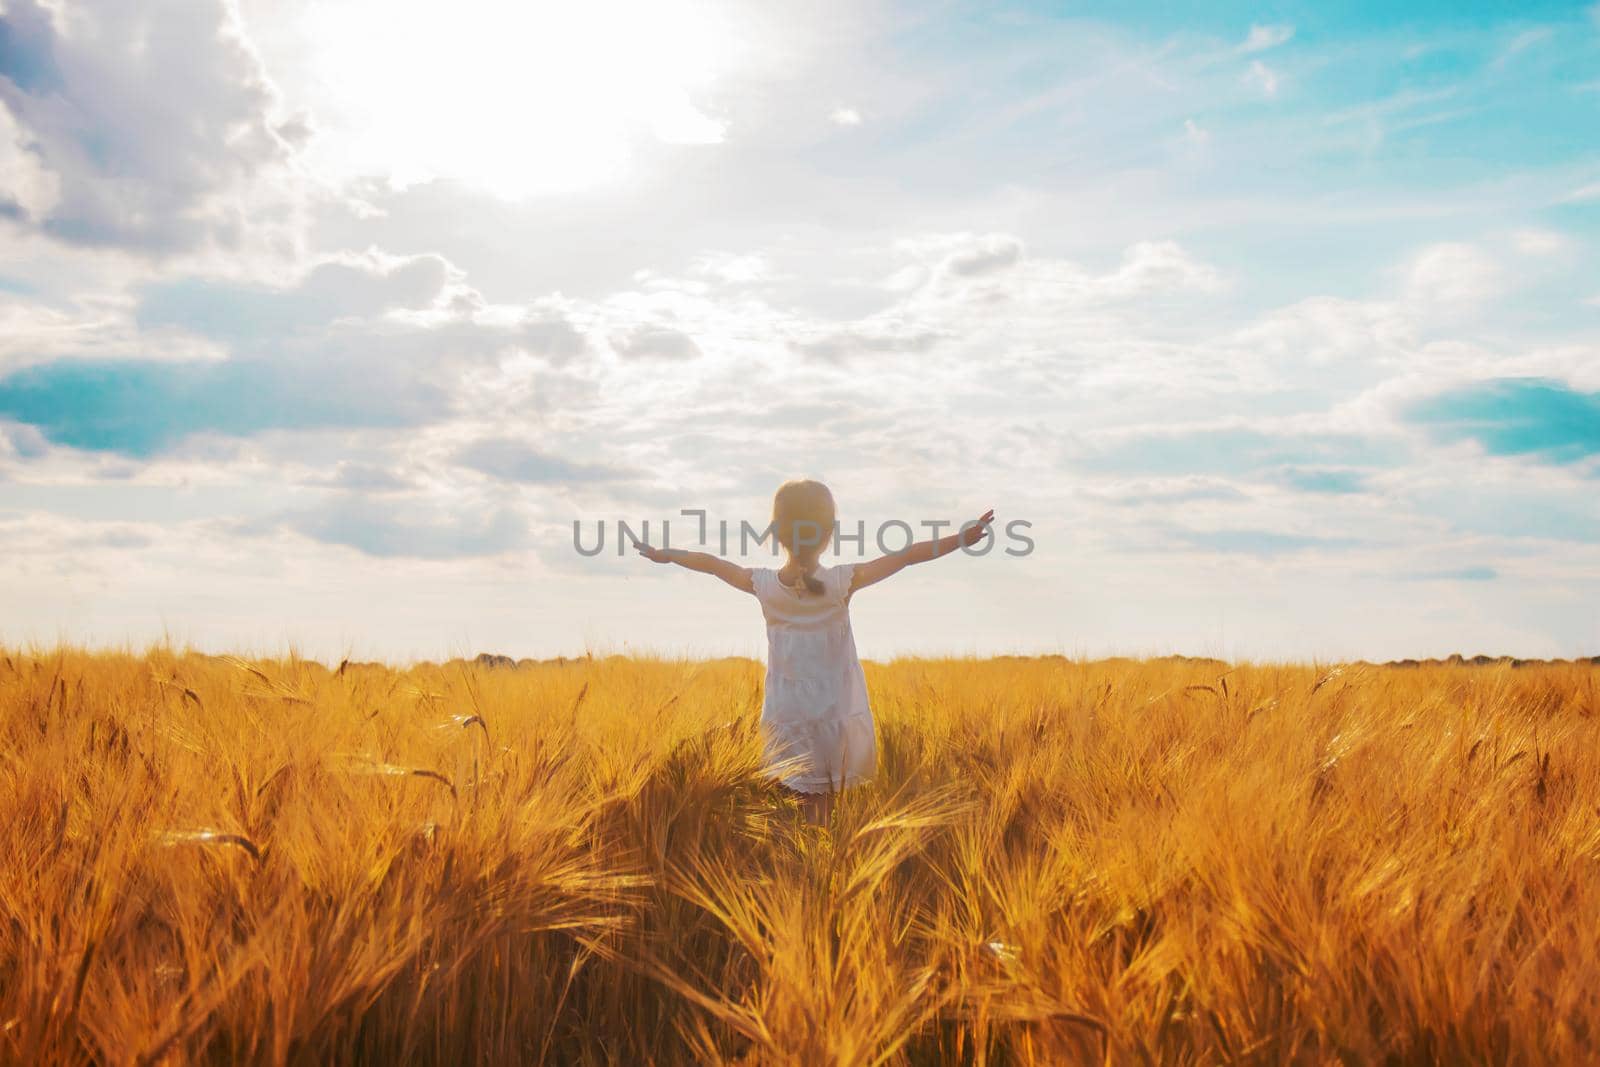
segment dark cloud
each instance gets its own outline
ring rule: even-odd
[[[370,256],[361,259],[323,261],[290,286],[272,286],[188,278],[152,286],[143,291],[136,313],[137,324],[147,329],[176,328],[227,343],[235,353],[277,354],[307,338],[331,337],[338,342],[326,355],[337,360],[341,351],[359,350],[376,341],[390,347],[391,357],[414,356],[409,347],[418,341],[442,354],[516,347],[561,362],[588,351],[588,339],[565,318],[553,312],[534,312],[513,323],[486,323],[461,315],[429,328],[394,322],[361,323],[393,311],[435,308],[445,292],[453,268],[440,256],[426,254],[392,259]]]
[[[419,506],[413,501],[388,497],[377,500],[351,493],[323,507],[282,516],[266,526],[281,526],[318,542],[347,546],[373,557],[442,560],[498,555],[528,544],[528,523],[519,513],[502,507],[479,514],[442,513],[435,507]]]
[[[48,450],[49,445],[44,436],[33,426],[24,424],[5,428],[0,426],[0,442],[4,443],[9,452],[22,459],[33,459],[44,455]]]
[[[1249,495],[1233,485],[1219,482],[1153,486],[1144,484],[1121,485],[1113,489],[1090,489],[1085,492],[1090,497],[1115,506],[1132,507],[1159,505],[1166,507],[1178,504],[1202,502],[1238,502],[1248,500]]]
[[[1023,249],[1022,243],[1014,238],[999,236],[982,239],[972,248],[950,256],[946,263],[947,269],[954,274],[966,277],[977,276],[996,272],[1012,266],[1020,259]]]
[[[1227,529],[1206,531],[1179,529],[1171,532],[1172,539],[1183,545],[1219,553],[1248,555],[1260,558],[1269,558],[1316,549],[1344,549],[1357,546],[1361,542],[1351,539],[1292,534],[1260,529]]]
[[[509,341],[532,352],[558,361],[573,358],[587,352],[589,346],[585,336],[564,318],[550,316],[541,318],[530,318],[509,329]]]
[[[319,328],[339,319],[370,317],[391,309],[427,308],[437,300],[448,278],[448,264],[439,256],[423,255],[386,263],[329,261],[312,268],[298,284],[288,287],[255,286],[201,279],[183,279],[150,287],[144,293],[137,312],[138,325],[147,328],[174,326],[212,338],[249,340]]]
[[[632,477],[630,472],[604,464],[576,462],[537,449],[525,442],[509,438],[493,438],[478,441],[457,452],[452,459],[457,464],[504,481],[532,484],[552,484],[611,481]]]
[[[680,331],[669,327],[643,325],[611,335],[611,345],[624,358],[687,360],[701,356],[701,350],[692,338]]]
[[[10,0],[0,18],[0,100],[20,122],[32,152],[59,179],[59,199],[41,216],[29,222],[69,243],[166,253],[213,241],[230,245],[253,217],[235,195],[266,170],[287,162],[292,150],[273,122],[274,96],[254,56],[237,31],[232,5],[220,0],[143,0],[139,3],[71,5],[59,16],[35,0]]]
[[[791,349],[808,357],[832,361],[844,360],[854,356],[881,353],[927,353],[944,338],[942,334],[928,330],[901,331],[860,327],[836,332],[808,341],[790,343]]]
[[[414,487],[414,483],[389,468],[375,464],[346,461],[341,461],[337,465],[332,475],[318,484],[333,488],[379,493],[403,491]]]
[[[62,89],[61,74],[55,64],[52,45],[54,30],[51,15],[39,5],[23,2],[8,8],[0,19],[0,74],[22,92],[44,94]]]
[[[66,359],[27,368],[0,379],[0,415],[34,428],[49,441],[82,449],[145,457],[170,450],[196,433],[243,437],[266,431],[418,427],[447,417],[464,376],[514,348],[561,362],[587,350],[585,337],[563,318],[552,315],[503,324],[456,318],[424,326],[387,313],[434,306],[446,287],[450,267],[441,257],[425,255],[403,259],[324,262],[292,286],[274,287],[185,278],[145,290],[136,321],[147,330],[181,330],[221,342],[230,352],[225,360]]]

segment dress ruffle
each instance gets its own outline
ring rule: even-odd
[[[842,789],[870,778],[876,768],[876,739],[872,716],[866,711],[845,718],[795,719],[763,719],[762,724],[769,762],[775,775],[792,790],[811,793]]]

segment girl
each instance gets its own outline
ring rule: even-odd
[[[849,621],[848,603],[852,593],[889,577],[908,565],[951,554],[986,537],[993,519],[992,509],[950,536],[913,544],[904,550],[860,564],[820,565],[819,556],[835,534],[835,505],[828,487],[815,480],[791,480],[778,489],[773,502],[772,530],[788,557],[780,569],[744,567],[704,552],[655,548],[635,542],[639,552],[655,563],[673,563],[716,577],[758,599],[766,622],[769,650],[761,719],[769,756],[784,786],[800,795],[808,816],[814,823],[828,819],[835,791],[871,777],[876,765],[875,734],[862,671]]]

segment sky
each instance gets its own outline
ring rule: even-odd
[[[1600,5],[1443,3],[1059,4],[589,0],[583,4],[338,0],[0,1],[0,644],[141,648],[158,640],[214,651],[405,661],[489,652],[532,657],[620,652],[762,655],[758,605],[714,580],[617,552],[617,522],[693,549],[698,523],[765,526],[775,486],[796,475],[828,481],[848,532],[841,563],[949,524],[995,508],[1000,536],[988,555],[934,560],[855,597],[851,610],[862,655],[1036,653],[1336,660],[1491,654],[1562,658],[1600,653]],[[752,543],[747,564],[776,565]]]

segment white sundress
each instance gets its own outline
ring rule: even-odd
[[[817,568],[812,574],[824,587],[821,595],[783,585],[773,568],[752,569],[753,588],[766,620],[769,651],[761,723],[773,772],[791,789],[813,794],[840,789],[871,777],[877,763],[874,725],[848,614],[850,586],[854,564]]]

